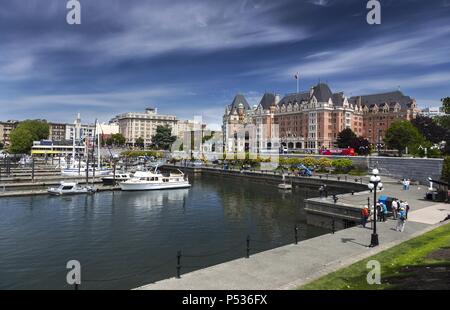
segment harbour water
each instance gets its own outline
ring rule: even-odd
[[[303,200],[307,194],[310,198],[318,192],[299,187],[290,192],[282,192],[273,185],[241,178],[206,176],[189,177],[193,185],[190,189],[140,192],[103,192],[92,195],[82,195],[62,197],[41,196],[0,199],[0,289],[74,289],[66,283],[66,263],[70,260],[78,260],[81,264],[82,283],[80,289],[129,289],[176,275],[177,251],[181,251],[181,274],[198,269],[245,256],[247,235],[250,235],[251,254],[294,242],[294,225],[299,225],[299,240],[315,237],[328,231],[306,225]]]

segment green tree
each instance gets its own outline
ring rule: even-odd
[[[137,146],[142,148],[144,147],[144,143],[145,143],[143,138],[141,137],[140,137],[136,139],[135,144]]]
[[[10,150],[13,153],[27,153],[30,151],[34,141],[42,140],[48,138],[49,134],[49,126],[46,121],[38,120],[26,120],[19,123],[15,129],[11,131],[10,138],[11,143]]]
[[[441,100],[443,107],[444,111],[446,114],[450,114],[450,97],[446,97],[442,99]]]
[[[33,135],[33,139],[37,141],[43,139],[47,139],[49,135],[49,126],[47,122],[42,120],[27,120],[20,122],[16,128],[21,128],[27,130]]]
[[[115,146],[122,146],[125,144],[126,140],[124,136],[122,134],[118,133],[117,134],[113,134],[105,140],[106,145],[110,146],[114,145]]]
[[[154,145],[158,148],[166,150],[169,149],[172,144],[172,143],[176,141],[176,136],[172,136],[172,131],[171,127],[167,126],[158,126],[156,130],[156,134],[152,137],[152,141]]]
[[[10,152],[16,154],[22,154],[27,153],[30,151],[33,144],[34,139],[33,138],[33,134],[28,130],[24,128],[20,128],[18,127],[11,132],[10,137],[11,144],[10,148]]]
[[[346,128],[339,133],[337,139],[337,146],[340,148],[344,148],[351,147],[352,142],[356,139],[357,139],[357,135],[349,128]]]
[[[413,126],[411,122],[404,120],[394,121],[386,132],[386,135],[384,140],[388,147],[394,149],[398,150],[400,157],[404,151],[407,147],[410,149],[416,149],[420,144],[424,144],[425,140],[417,128]]]
[[[443,141],[450,141],[450,130],[446,128],[441,126],[436,122],[432,118],[424,116],[418,116],[413,120],[411,122],[415,128],[416,127],[423,136],[427,140],[433,143],[439,143]]]

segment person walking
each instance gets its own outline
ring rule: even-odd
[[[392,206],[391,204],[392,208],[393,218],[395,220],[397,219],[398,205],[397,201],[395,198],[392,202]]]
[[[361,215],[362,227],[365,228],[369,218],[370,214],[369,215],[369,210],[367,206],[365,206],[361,211]]]
[[[406,219],[408,219],[408,214],[410,210],[410,207],[407,201],[404,202],[405,206],[405,209]]]
[[[409,190],[410,188],[410,179],[408,179],[405,181],[406,185],[406,190]]]
[[[386,204],[382,203],[380,203],[380,205],[382,213],[382,221],[385,222],[386,222],[387,218],[387,213],[388,213]]]
[[[406,219],[406,212],[405,208],[401,207],[400,207],[398,215],[397,225],[396,227],[396,231],[403,232],[405,227]]]
[[[383,218],[382,212],[382,208],[379,202],[376,204],[377,218],[376,220],[380,222],[382,221],[382,216]]]

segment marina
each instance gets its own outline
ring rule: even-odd
[[[0,198],[0,233],[3,237],[0,248],[2,254],[1,289],[72,289],[65,281],[67,260],[78,259],[83,267],[83,289],[129,289],[174,276],[176,272],[176,258],[178,250],[186,255],[199,256],[190,258],[183,271],[187,272],[245,256],[245,240],[249,234],[256,244],[251,252],[259,252],[293,242],[294,225],[299,225],[299,241],[326,233],[328,230],[307,225],[302,202],[306,194],[305,189],[295,189],[291,192],[279,192],[273,184],[247,179],[237,182],[232,178],[219,178],[214,176],[189,174],[192,188],[157,191],[123,192],[119,191],[99,192],[93,195],[76,195],[53,197],[47,195]],[[41,242],[33,242],[37,237]]]

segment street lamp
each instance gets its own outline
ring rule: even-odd
[[[381,184],[381,179],[379,175],[379,170],[375,168],[375,169],[372,170],[372,175],[370,178],[370,183],[368,184],[368,188],[374,192],[374,219],[373,232],[371,236],[371,240],[370,247],[374,247],[379,245],[378,235],[376,230],[377,216],[377,212],[376,203],[377,199],[376,197],[377,189],[381,190],[383,186],[382,182]]]

